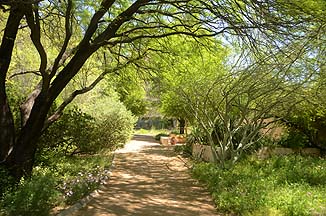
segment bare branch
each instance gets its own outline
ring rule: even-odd
[[[17,76],[28,74],[33,74],[39,76],[41,76],[41,73],[38,71],[22,71],[24,72],[20,72],[13,74],[7,78],[10,79],[11,79]]]
[[[145,5],[145,4],[150,2],[150,0],[137,0],[128,8],[116,17],[109,25],[99,36],[94,39],[93,45],[97,47],[101,47],[103,42],[104,41],[108,40],[115,36],[115,35],[117,31],[125,22],[129,21],[138,10],[141,6]]]

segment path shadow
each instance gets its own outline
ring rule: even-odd
[[[96,216],[100,215],[111,216],[211,216],[218,215],[216,211],[210,195],[205,189],[189,176],[188,170],[172,149],[174,147],[168,147],[157,144],[152,136],[145,135],[135,135],[130,144],[143,146],[136,152],[125,152],[116,154],[114,166],[109,184],[100,191],[100,195],[89,203],[86,208],[82,209],[74,215],[87,216]]]

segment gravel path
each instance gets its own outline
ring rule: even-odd
[[[72,215],[77,216],[97,216],[101,215],[110,216],[198,216],[196,215],[209,216],[218,215],[215,209],[209,193],[199,185],[191,178],[183,160],[174,153],[171,147],[162,146],[155,141],[151,136],[141,135],[135,135],[132,141],[127,144],[124,148],[117,151],[115,156],[114,165],[109,183],[105,188],[100,191],[100,195],[94,199],[85,207]]]

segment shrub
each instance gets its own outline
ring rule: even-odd
[[[132,115],[131,112],[122,107],[111,109],[102,116],[98,116],[94,117],[81,111],[81,110],[75,107],[73,109],[67,110],[59,120],[49,127],[47,131],[43,135],[39,143],[40,150],[38,156],[38,161],[47,161],[49,157],[53,157],[53,154],[62,153],[66,155],[68,154],[85,153],[91,154],[92,153],[96,153],[103,149],[113,149],[125,143],[130,137],[132,133],[134,124],[136,120]]]
[[[56,187],[56,182],[53,176],[48,173],[39,173],[28,179],[22,179],[17,188],[13,191],[9,191],[4,194],[1,204],[3,210],[5,215],[21,216],[28,215],[36,215],[40,216],[44,215],[48,215],[59,195],[59,193]]]
[[[109,167],[113,158],[111,153],[107,152],[102,152],[95,155],[84,155],[66,156],[60,155],[60,157],[50,157],[46,165],[42,164],[44,166],[33,168],[36,169],[50,169],[53,175],[57,180],[57,188],[60,192],[61,201],[68,204],[72,204],[87,195],[96,189],[108,179],[109,173],[108,167]]]
[[[303,133],[297,130],[291,129],[288,134],[284,135],[278,143],[280,145],[284,147],[293,148],[299,148],[306,147],[310,147],[310,143],[308,137]]]
[[[314,147],[326,150],[326,136],[324,135],[326,131],[325,129],[326,125],[326,113],[323,104],[319,101],[313,105],[308,103],[304,103],[296,110],[290,116],[286,117],[285,123],[289,130],[289,134],[288,139],[284,144],[289,145],[292,147],[296,146],[301,147],[308,147],[306,146]]]
[[[81,170],[75,175],[67,176],[66,175],[64,179],[60,184],[59,189],[63,195],[64,199],[65,199],[65,203],[70,204],[72,204],[89,194],[93,191],[97,189],[102,183],[103,185],[108,178],[108,176],[109,170],[99,166],[97,166],[89,170]]]
[[[194,127],[191,131],[191,132],[187,137],[187,144],[193,145],[191,144],[199,144],[208,145],[207,136],[203,130],[199,127]]]
[[[0,182],[0,198],[2,194],[10,189],[14,182],[13,178],[8,174],[7,170],[3,169],[5,168],[0,167],[0,177],[1,175]]]
[[[136,119],[131,112],[127,110],[123,107],[119,109],[113,109],[104,116],[103,115],[102,120],[97,120],[95,127],[94,133],[92,134],[91,139],[88,144],[84,146],[80,146],[80,150],[87,152],[95,151],[96,152],[100,150],[105,148],[114,149],[121,146],[127,142],[130,138],[132,134]]]
[[[47,154],[50,150],[56,152],[60,152],[66,154],[70,154],[75,151],[82,146],[87,146],[90,142],[90,138],[94,132],[95,128],[94,126],[95,122],[95,118],[83,112],[75,106],[74,108],[66,110],[59,120],[58,120],[49,127],[42,136],[39,143],[40,150],[46,150],[42,152]]]
[[[192,145],[186,143],[186,144],[178,146],[175,146],[174,150],[179,154],[182,154],[182,156],[187,157],[191,157],[192,155]]]
[[[160,133],[156,135],[155,134],[155,138],[154,136],[155,140],[159,141],[161,137],[167,137],[170,135],[166,133]]]
[[[113,158],[111,153],[101,153],[101,154],[82,156],[71,156],[49,157],[49,160],[45,166],[36,166],[33,170],[33,176],[29,179],[21,181],[18,186],[6,192],[2,198],[0,204],[0,215],[38,215],[48,215],[50,209],[56,205],[65,204],[72,204],[84,197],[106,182],[109,176],[109,167]]]

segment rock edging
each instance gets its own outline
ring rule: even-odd
[[[317,157],[322,155],[321,150],[316,148],[294,148],[274,147],[275,148],[267,147],[263,147],[257,151],[256,154],[260,159],[265,159],[272,156],[282,156],[295,154],[299,154],[307,156],[317,156]],[[195,158],[200,159],[207,162],[211,162],[214,163],[214,159],[213,152],[211,146],[207,145],[195,144],[192,147],[192,154]],[[216,147],[217,151],[219,151],[220,147]]]

